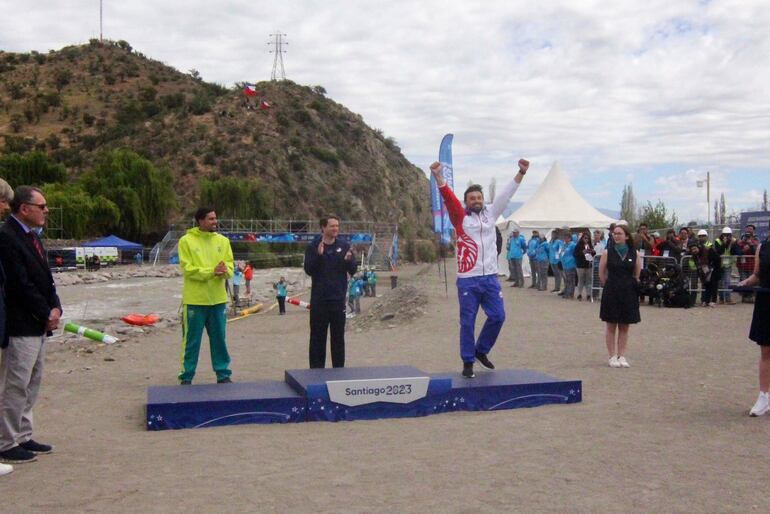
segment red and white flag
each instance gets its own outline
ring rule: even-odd
[[[266,110],[270,109],[271,106],[270,105],[268,102],[263,100],[264,101],[261,101],[259,106],[260,108],[261,109]]]
[[[256,86],[251,84],[245,84],[244,86],[243,93],[247,96],[258,96],[258,93],[256,89]]]

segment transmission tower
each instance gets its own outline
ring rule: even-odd
[[[271,77],[271,81],[282,80],[286,80],[283,59],[283,54],[287,52],[282,47],[289,44],[285,40],[286,34],[280,33],[270,34],[270,37],[274,39],[266,44],[272,45],[273,49],[269,52],[274,54],[274,59]]]
[[[99,18],[100,32],[100,36],[99,40],[101,46],[103,43],[103,0],[100,0],[99,7]]]

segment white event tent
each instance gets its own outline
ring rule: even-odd
[[[529,241],[532,231],[536,230],[541,234],[545,233],[550,238],[550,233],[553,229],[568,228],[582,228],[606,230],[612,222],[617,221],[603,214],[591,205],[574,189],[567,176],[561,169],[558,163],[554,163],[550,171],[533,196],[509,216],[498,220],[497,225],[503,235],[504,241],[507,242],[509,234],[516,229]],[[499,272],[507,275],[508,269],[505,249],[502,250],[499,261]]]

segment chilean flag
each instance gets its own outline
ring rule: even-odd
[[[263,100],[263,101],[260,102],[259,108],[263,110],[267,110],[271,107],[269,103],[268,102]]]
[[[244,86],[243,93],[247,96],[258,96],[258,92],[256,90],[256,86],[251,84],[245,84]]]

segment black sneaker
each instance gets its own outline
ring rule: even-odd
[[[52,452],[53,448],[51,445],[42,444],[30,439],[27,442],[19,444],[20,447],[27,451],[32,452],[36,454],[48,454]]]
[[[475,356],[477,360],[481,365],[487,369],[491,370],[495,369],[495,367],[492,362],[488,359],[487,355],[481,353],[477,351],[475,354]]]
[[[15,447],[0,453],[0,460],[5,461],[3,462],[14,464],[20,464],[37,461],[36,455],[32,452],[18,446]]]
[[[228,377],[225,378],[216,380],[218,384],[223,384],[232,383],[232,380]]]
[[[180,382],[180,385],[191,385],[191,381],[189,380],[184,380]]]
[[[471,362],[464,362],[463,364],[463,368],[462,375],[466,378],[474,378],[475,374],[473,370],[473,363]]]

